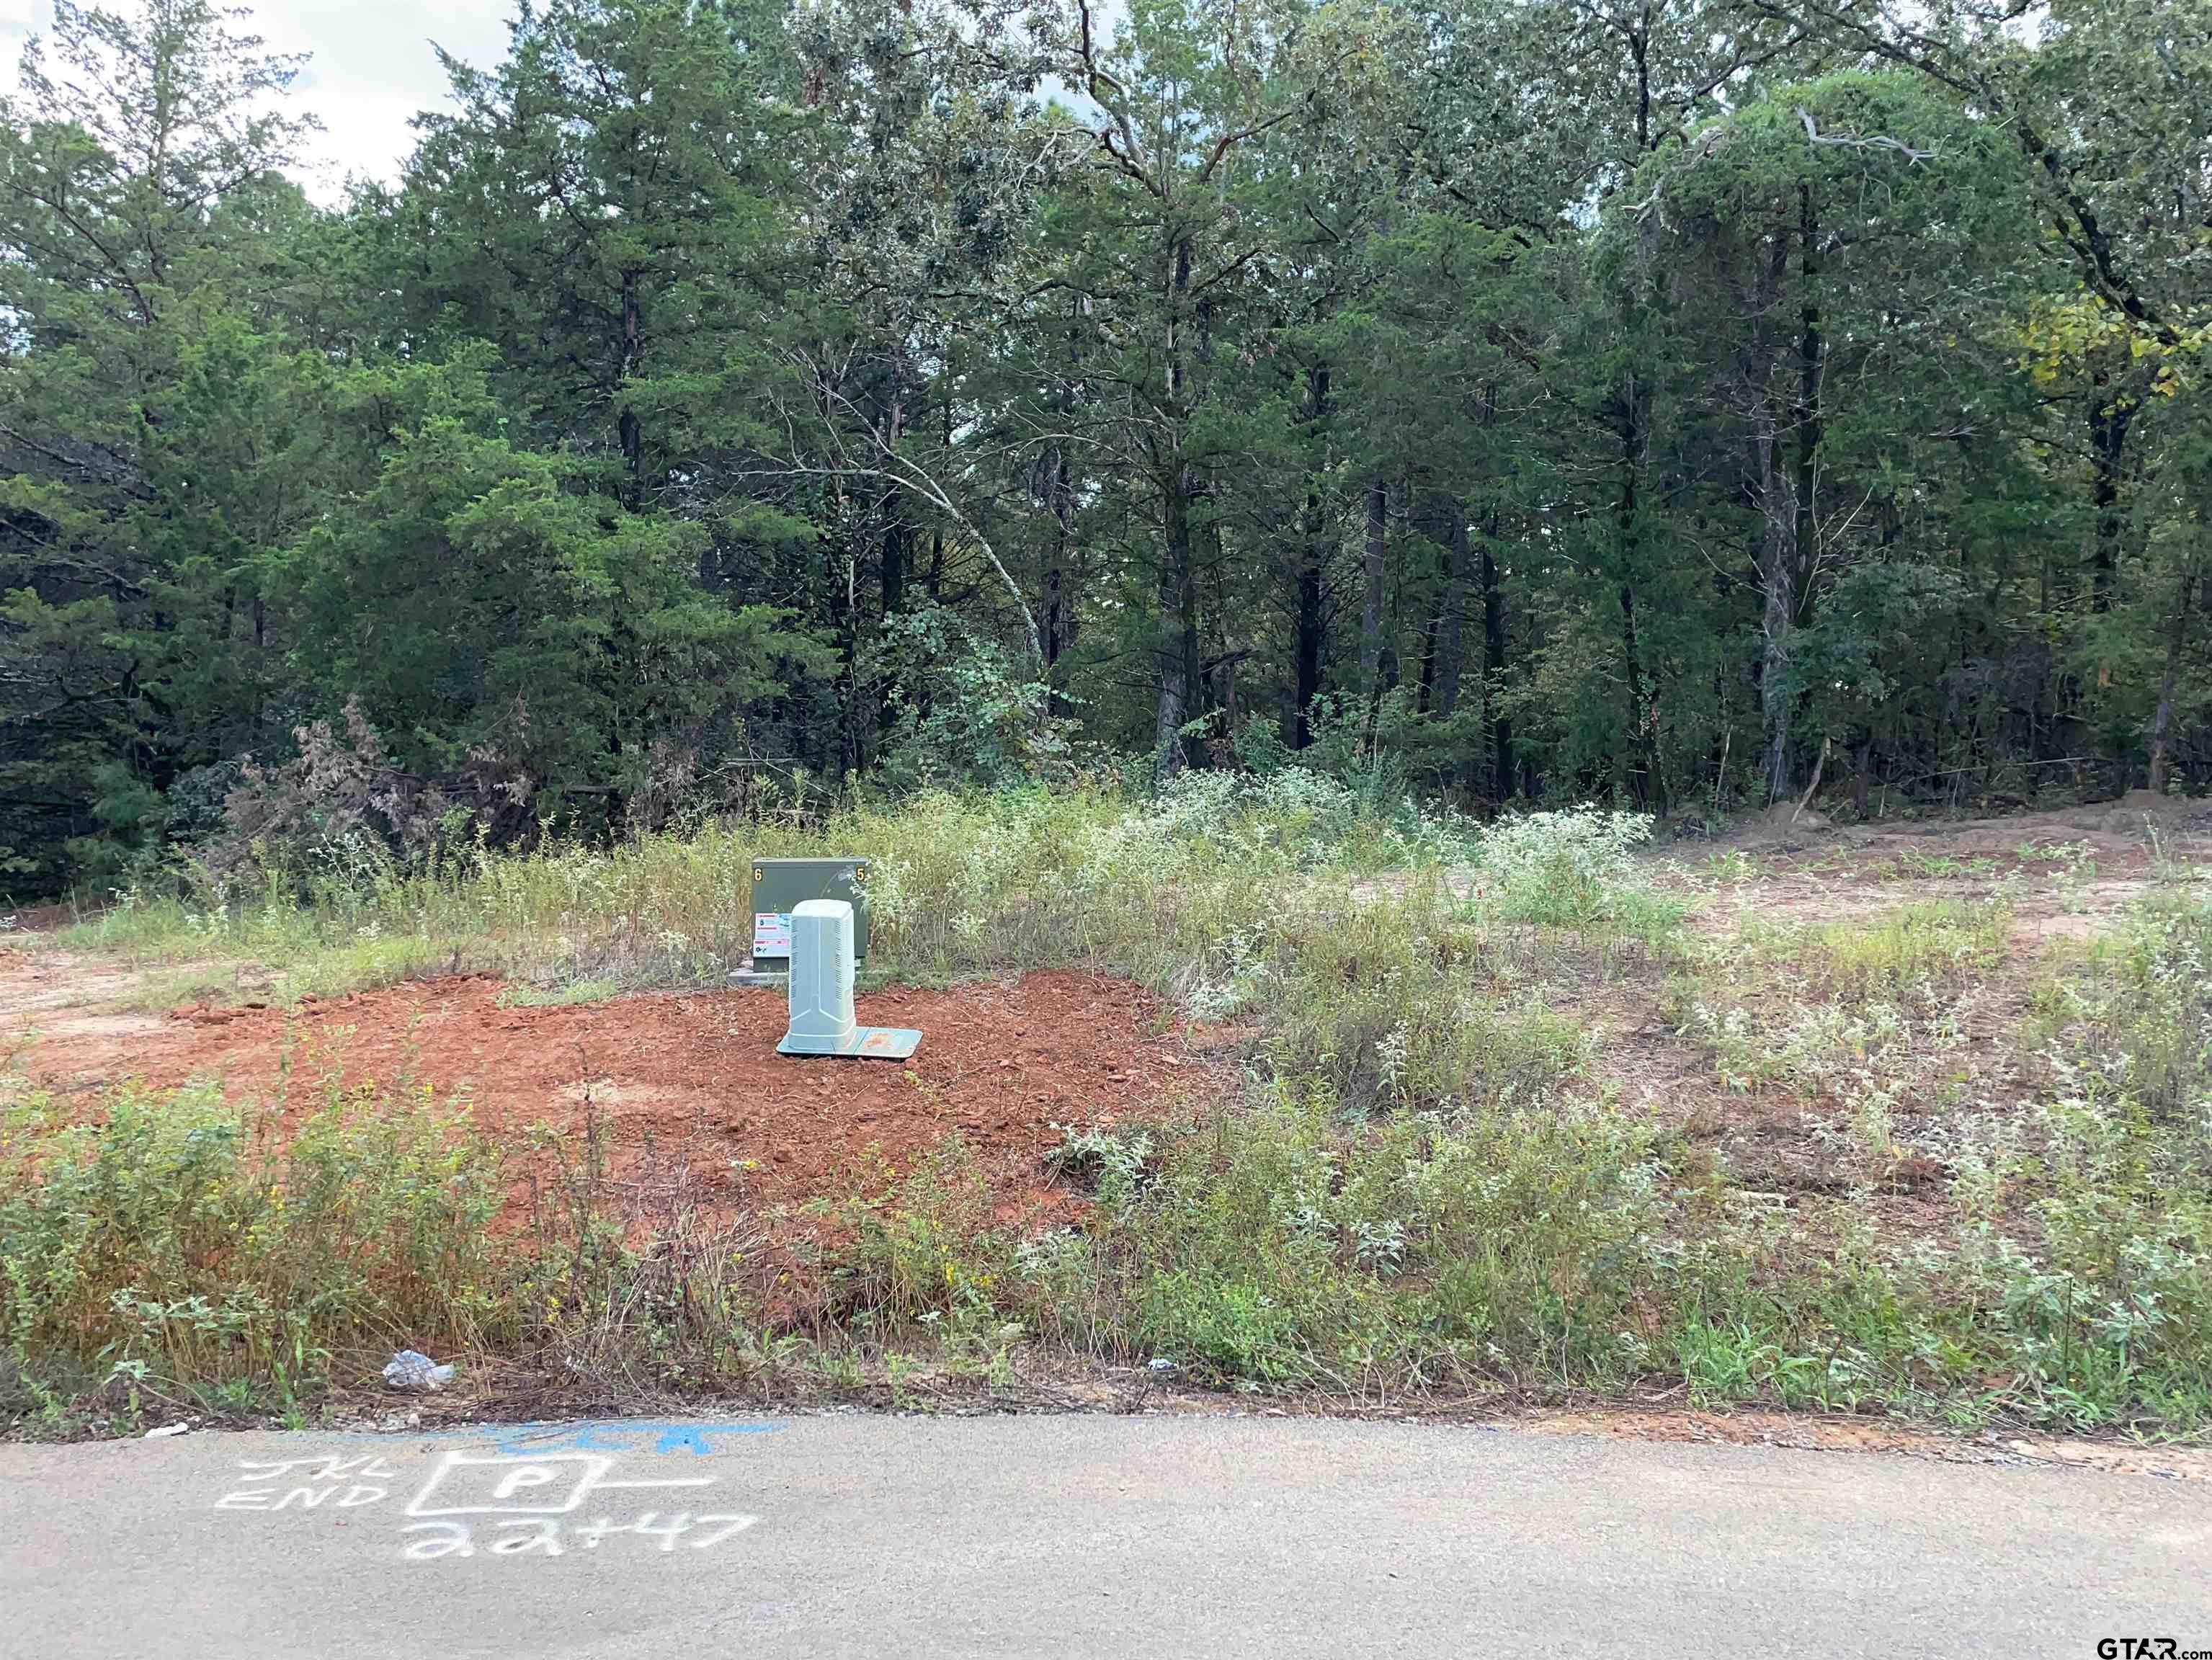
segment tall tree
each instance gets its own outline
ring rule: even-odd
[[[313,122],[281,106],[298,67],[238,27],[240,15],[197,0],[152,0],[134,15],[57,1],[52,35],[25,47],[15,92],[0,111],[0,296],[11,324],[0,377],[0,857],[41,883],[66,868],[112,870],[115,854],[162,833],[166,791],[253,740],[263,710],[265,619],[252,571],[258,546],[313,514],[319,368],[289,361],[286,314],[310,219],[296,188],[278,175]]]

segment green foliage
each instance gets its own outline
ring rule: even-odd
[[[1787,964],[1804,976],[1807,985],[1856,1004],[1880,999],[1900,1000],[1917,994],[1923,999],[1981,982],[1998,964],[2007,949],[2010,913],[2002,904],[1936,902],[1890,908],[1872,922],[1826,922],[1798,930],[1750,927],[1740,936],[1741,948],[1773,964]]]
[[[1103,1201],[1089,1234],[1018,1244],[997,1234],[961,1158],[890,1179],[849,1216],[840,1310],[878,1335],[931,1326],[1000,1365],[1013,1324],[1126,1359],[1161,1347],[1215,1377],[1356,1389],[1679,1378],[1698,1395],[2099,1424],[2204,1417],[2205,921],[2176,900],[2041,999],[2049,1078],[1987,1146],[1934,1139],[1910,1110],[1966,1088],[1974,1017],[2008,943],[2002,908],[1933,907],[1695,946],[1635,855],[1656,816],[1794,798],[1816,766],[1842,813],[2133,783],[2191,791],[2212,778],[2206,158],[2204,0],[2100,0],[2051,13],[2032,40],[1974,9],[1667,4],[1613,32],[1556,3],[1421,12],[1143,0],[1109,29],[992,0],[550,0],[521,13],[499,64],[458,64],[398,181],[320,209],[289,177],[308,129],[285,60],[205,0],[58,4],[0,118],[0,873],[11,894],[113,896],[73,937],[218,974],[262,958],[287,996],[460,965],[507,970],[527,1001],[718,981],[749,949],[750,860],[811,851],[872,859],[876,973],[924,981],[1073,964],[1134,974],[1186,1010],[1246,1022],[1258,1099],[1179,1130],[1077,1132],[1060,1163]],[[739,1255],[635,1256],[592,1190],[507,1283],[475,1227],[487,1177],[459,1128],[401,1130],[337,1104],[283,1155],[192,1096],[119,1100],[101,1134],[23,1108],[0,1162],[10,1375],[46,1408],[98,1385],[290,1400],[395,1334],[554,1348],[581,1375],[681,1383],[782,1366]],[[1846,1191],[1788,1206],[1601,1098],[1578,993],[1654,965],[1679,972],[1673,1017],[1730,1085],[1817,1104]],[[1944,1173],[1956,1225],[1903,1248],[1866,1202],[1905,1164]]]
[[[938,791],[905,798],[788,796],[761,804],[757,817],[639,836],[618,845],[550,836],[528,853],[501,853],[476,840],[434,840],[414,864],[396,860],[376,834],[312,839],[302,855],[266,846],[236,866],[189,870],[181,885],[149,881],[70,933],[72,942],[163,958],[253,958],[280,966],[291,985],[325,987],[357,969],[367,984],[440,959],[500,968],[551,985],[610,979],[624,985],[717,981],[750,953],[748,871],[756,856],[865,855],[871,860],[872,970],[909,979],[941,981],[1025,966],[1091,964],[1137,975],[1164,988],[1223,979],[1222,942],[1255,933],[1285,884],[1339,893],[1352,873],[1442,862],[1468,845],[1463,821],[1422,814],[1403,800],[1378,819],[1342,786],[1294,769],[1261,781],[1209,773],[1181,779],[1156,796],[1134,795],[1096,781],[1059,791],[1035,786],[965,795]]]
[[[1118,1213],[1130,1207],[1148,1177],[1156,1146],[1152,1132],[1142,1127],[1095,1126],[1085,1130],[1063,1128],[1063,1141],[1046,1156],[1048,1168],[1091,1190],[1106,1210]]]
[[[768,606],[732,607],[698,593],[689,580],[705,541],[693,526],[630,514],[570,488],[569,471],[484,430],[496,425],[481,378],[461,371],[432,400],[456,407],[396,435],[372,487],[284,553],[276,569],[279,590],[297,598],[301,693],[325,713],[353,699],[378,729],[403,735],[393,758],[406,774],[432,776],[459,769],[474,751],[496,746],[503,764],[532,781],[550,810],[564,792],[623,781],[623,734],[659,729],[695,733],[769,691],[780,613]]]
[[[2206,1116],[2212,1085],[2212,904],[2185,896],[2155,900],[2119,938],[2100,940],[2080,980],[2060,982],[2054,989],[2057,1016],[2072,1041],[2106,1057],[2133,1100],[2163,1122],[2183,1127],[2197,1119],[2212,1135],[2212,1119]]]
[[[1519,1007],[1502,1005],[1496,957],[1479,931],[1455,921],[1449,895],[1440,881],[1419,879],[1405,892],[1346,908],[1340,896],[1316,886],[1280,904],[1253,932],[1224,940],[1215,959],[1221,980],[1200,982],[1192,995],[1202,1013],[1258,1013],[1267,1030],[1261,1051],[1279,1077],[1320,1082],[1345,1109],[1357,1115],[1392,1108],[1451,1112],[1472,1105],[1540,1098],[1580,1066],[1589,1038],[1583,1028],[1553,1014],[1534,997]]]
[[[1999,966],[2008,946],[2009,915],[2001,904],[1936,903],[1889,908],[1872,921],[1777,927],[1747,919],[1730,938],[1705,946],[1674,988],[1673,1015],[1680,1029],[1707,1047],[1721,1079],[1735,1091],[1780,1084],[1804,1095],[1834,1097],[1852,1112],[1862,1152],[1880,1174],[1897,1156],[1887,1128],[1897,1096],[1905,1087],[1948,1087],[1980,993]]]
[[[930,1152],[917,1168],[900,1177],[881,1198],[857,1200],[846,1206],[841,1219],[853,1238],[832,1280],[831,1293],[846,1313],[898,1323],[946,1323],[957,1332],[993,1317],[994,1292],[1011,1260],[1013,1243],[989,1227],[989,1189],[957,1135]]]
[[[1480,848],[1483,866],[1496,885],[1496,902],[1502,914],[1511,920],[1552,926],[1585,926],[1623,912],[1643,885],[1634,873],[1632,852],[1650,840],[1650,821],[1633,815],[1586,807],[1505,819],[1485,833]]]
[[[1124,1353],[1160,1353],[1213,1377],[1396,1390],[1480,1379],[1573,1383],[1620,1376],[1616,1332],[1654,1270],[1645,1230],[1657,1220],[1650,1140],[1612,1119],[1490,1110],[1452,1121],[1409,1115],[1363,1134],[1346,1135],[1327,1108],[1285,1092],[1168,1146],[1157,1177],[1100,1228],[1092,1251],[1079,1260],[1067,1243],[1040,1240],[1020,1253],[1024,1295],[1043,1296],[1048,1329],[1113,1330]]]
[[[890,788],[937,787],[1001,788],[1048,777],[1065,782],[1075,770],[1067,740],[1073,722],[1051,715],[1049,689],[1041,682],[1022,680],[997,644],[976,637],[953,612],[933,605],[885,620],[870,667],[888,682],[890,719],[883,732],[877,759],[878,777]]]
[[[36,1095],[9,1107],[0,1140],[0,1323],[19,1396],[0,1409],[60,1420],[79,1397],[106,1386],[122,1418],[154,1407],[272,1409],[314,1396],[336,1371],[353,1376],[398,1346],[453,1351],[496,1341],[515,1330],[497,1247],[485,1231],[505,1196],[496,1158],[470,1134],[466,1122],[424,1092],[404,1104],[334,1085],[329,1098],[289,1128],[280,1148],[270,1122],[240,1116],[209,1089],[166,1096],[126,1088],[96,1123],[73,1122],[57,1104]]]
[[[1165,0],[1095,29],[994,0],[841,0],[800,12],[738,0],[552,0],[520,16],[497,64],[449,64],[451,100],[421,119],[400,181],[320,209],[288,177],[313,120],[290,97],[300,70],[204,0],[141,0],[119,12],[58,4],[0,120],[0,290],[13,330],[0,386],[0,869],[24,896],[123,887],[213,840],[247,763],[279,775],[356,709],[405,795],[439,794],[501,845],[748,809],[799,775],[907,791],[1229,765],[1330,778],[1382,820],[1412,792],[1499,809],[1592,801],[1648,813],[1765,803],[1824,763],[1858,809],[2089,783],[2194,788],[2207,774],[2204,350],[2212,302],[2185,246],[2203,221],[2201,51],[2126,0],[2054,17],[2035,50],[1953,8],[1941,25],[1679,0],[1584,53],[1572,8],[1243,10]]]
[[[305,1397],[416,1339],[535,1359],[608,1389],[862,1387],[886,1367],[907,1402],[925,1365],[1002,1380],[1024,1344],[1138,1365],[1162,1356],[1201,1383],[1373,1398],[1682,1385],[1694,1397],[1939,1420],[2183,1432],[2212,1423],[2212,1023],[2203,965],[2212,910],[2177,887],[2058,974],[2041,994],[2017,1105],[1955,1114],[2009,928],[2002,905],[1918,904],[1863,922],[1743,927],[1733,939],[1646,945],[1584,904],[1565,922],[1508,921],[1455,897],[1470,873],[1431,862],[1454,824],[1378,825],[1340,785],[1289,772],[1244,787],[1200,775],[1152,798],[1031,790],[841,805],[822,819],[501,854],[333,888],[321,909],[287,884],[216,916],[155,901],[93,925],[108,939],[204,956],[241,943],[301,952],[300,980],[357,967],[359,952],[449,940],[476,960],[537,964],[545,1000],[718,973],[742,937],[745,865],[756,851],[858,850],[878,860],[879,972],[919,977],[1053,963],[1122,968],[1246,1034],[1246,1086],[1133,1120],[1067,1127],[1043,1166],[1092,1199],[1079,1230],[1023,1239],[957,1139],[823,1206],[806,1285],[776,1281],[755,1219],[680,1222],[647,1249],[606,1176],[594,1128],[535,1149],[555,1164],[535,1226],[503,1245],[482,1224],[511,1183],[462,1125],[407,1099],[340,1096],[294,1131],[289,1151],[204,1094],[122,1097],[97,1133],[40,1100],[15,1110],[0,1173],[15,1409],[57,1415],[217,1399],[228,1409]],[[1708,1145],[1626,1103],[1604,1081],[1590,990],[1670,970],[1680,977],[1678,1018],[1729,1083],[1812,1118],[1827,1179],[1782,1189],[1739,1139]],[[1540,871],[1559,837],[1511,831]],[[1895,1226],[1895,1194],[1910,1180],[1915,1225]],[[1571,871],[1611,843],[1570,839]]]

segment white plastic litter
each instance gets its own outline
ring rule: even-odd
[[[417,1351],[407,1350],[395,1353],[383,1370],[383,1377],[390,1388],[410,1392],[430,1392],[441,1389],[453,1377],[455,1368],[450,1364],[441,1365]]]
[[[183,1434],[188,1432],[190,1426],[183,1424],[172,1424],[156,1427],[146,1432],[143,1438],[164,1438]]]

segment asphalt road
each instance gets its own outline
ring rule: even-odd
[[[219,1433],[76,1447],[0,1446],[0,1655],[210,1660],[463,1660],[463,1657],[891,1656],[2096,1656],[2100,1638],[2173,1637],[2179,1653],[2212,1647],[2212,1493],[2204,1483],[2064,1469],[1947,1463],[1897,1456],[1651,1444],[1467,1428],[1216,1417],[933,1419],[830,1416],[753,1422],[567,1426],[391,1437]]]

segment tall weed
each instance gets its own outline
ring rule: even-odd
[[[0,1134],[0,1336],[27,1403],[51,1414],[74,1397],[111,1383],[155,1400],[238,1408],[286,1404],[317,1392],[336,1363],[356,1363],[409,1344],[459,1350],[512,1333],[499,1249],[487,1232],[504,1193],[495,1154],[471,1134],[465,1117],[426,1095],[402,1104],[336,1089],[280,1141],[270,1122],[245,1118],[205,1087],[166,1096],[131,1088],[113,1098],[100,1122],[72,1122],[50,1098],[34,1096],[10,1110]]]

